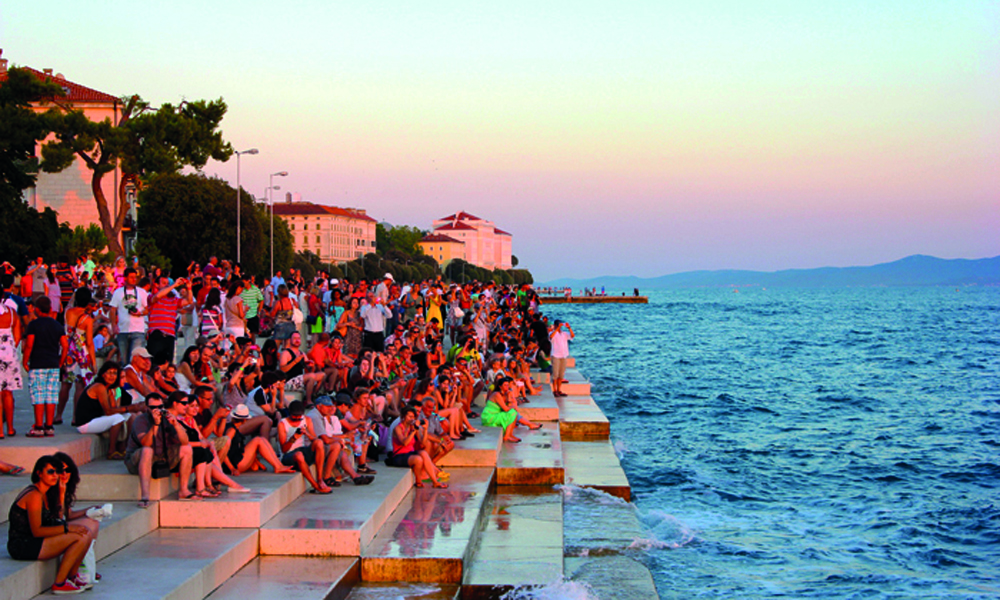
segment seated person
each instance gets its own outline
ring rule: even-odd
[[[392,433],[394,451],[386,460],[387,464],[394,467],[411,468],[415,479],[415,487],[424,488],[424,478],[429,478],[435,488],[447,488],[448,484],[441,482],[438,477],[439,469],[434,465],[430,456],[426,450],[417,450],[417,442],[425,439],[426,429],[417,422],[415,409],[409,405],[402,408],[401,416]]]
[[[333,477],[333,472],[339,463],[341,470],[350,477],[354,485],[368,485],[375,479],[371,475],[365,476],[359,475],[353,467],[351,458],[352,447],[344,432],[336,412],[333,400],[329,396],[325,395],[317,398],[313,409],[305,415],[312,421],[314,430],[326,447],[326,465],[323,475],[324,483],[335,488],[341,485],[339,481]]]
[[[422,448],[426,450],[435,464],[455,447],[453,439],[446,434],[439,417],[435,412],[436,402],[434,398],[426,397],[421,401],[420,408],[417,414],[417,422],[425,431]]]
[[[290,403],[289,408],[289,416],[279,422],[278,427],[278,439],[282,455],[281,461],[283,465],[297,468],[307,480],[313,488],[310,492],[318,494],[328,494],[333,491],[323,480],[322,476],[325,457],[325,448],[323,443],[316,434],[311,420],[304,417],[305,410],[302,402],[297,400]],[[316,467],[316,477],[309,468],[313,463]]]
[[[87,516],[88,508],[100,509],[100,505],[92,505],[86,509],[78,510],[72,509],[76,499],[76,491],[81,479],[78,468],[74,460],[67,454],[63,452],[57,452],[52,456],[62,462],[63,472],[60,476],[58,487],[51,488],[47,493],[50,506],[60,505],[62,511],[61,518],[70,525],[81,525],[87,528],[92,540],[96,540],[99,532],[100,522]],[[90,574],[89,577],[79,574],[78,583],[88,588],[96,582],[88,578],[100,574]]]
[[[75,407],[74,426],[81,426],[98,418],[115,414],[123,414],[130,420],[113,426],[108,430],[109,436],[108,460],[120,460],[124,458],[127,438],[122,434],[134,414],[143,411],[143,404],[123,406],[119,404],[120,383],[118,362],[107,361],[102,366],[97,375],[76,401]]]
[[[31,474],[32,484],[20,493],[11,505],[8,520],[9,529],[7,548],[12,559],[27,561],[48,560],[61,556],[52,588],[53,593],[65,594],[78,593],[85,588],[77,579],[79,567],[93,539],[87,527],[78,523],[70,524],[60,518],[62,507],[51,503],[47,492],[59,488],[60,478],[64,469],[61,461],[53,456],[42,456],[36,462]]]
[[[294,473],[295,469],[282,465],[277,456],[268,438],[261,436],[253,436],[242,431],[245,425],[250,419],[250,412],[246,405],[240,404],[233,409],[230,414],[231,421],[226,426],[224,434],[228,441],[226,452],[220,455],[225,472],[230,475],[237,476],[248,471],[263,470],[262,460],[271,465],[275,473]]]
[[[140,477],[140,508],[150,507],[149,491],[154,465],[167,469],[172,473],[179,473],[179,498],[190,499],[197,497],[189,489],[189,482],[193,466],[193,453],[186,431],[174,415],[165,409],[164,397],[156,392],[146,397],[144,411],[138,414],[133,421],[129,434],[125,460],[125,466],[130,473]]]

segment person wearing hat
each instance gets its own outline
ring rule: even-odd
[[[280,462],[268,439],[258,436],[245,436],[239,429],[252,417],[248,408],[245,404],[238,404],[230,413],[230,422],[226,427],[224,434],[229,440],[228,449],[226,453],[220,455],[225,472],[233,476],[237,476],[247,471],[264,469],[261,460],[271,465],[275,473],[294,473],[295,469],[284,465]]]
[[[383,277],[382,281],[377,286],[374,293],[376,297],[380,299],[383,305],[387,304],[390,296],[390,288],[394,282],[394,278],[392,274],[387,272]]]
[[[352,464],[352,452],[339,419],[333,399],[327,394],[316,398],[314,408],[305,414],[312,421],[313,427],[319,438],[324,444],[326,448],[326,460],[323,479],[326,484],[333,487],[340,487],[340,481],[333,476],[333,471],[339,464],[342,471],[349,476],[355,485],[368,485],[375,479],[372,475],[362,476],[357,473]]]
[[[155,381],[150,372],[152,364],[152,356],[145,347],[138,347],[132,350],[129,364],[122,371],[122,390],[127,393],[122,393],[122,405],[128,405],[134,402],[142,402],[144,398],[156,390]]]

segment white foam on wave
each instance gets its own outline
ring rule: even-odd
[[[501,596],[501,600],[601,600],[594,591],[585,583],[561,579],[547,585],[541,586],[519,586]]]
[[[600,490],[567,484],[554,486],[563,493],[564,502],[582,503],[590,502],[607,507],[618,507],[633,511],[648,536],[634,538],[628,548],[641,550],[658,549],[677,549],[685,546],[696,538],[694,530],[675,517],[659,509],[654,509],[644,513],[634,504]],[[583,548],[580,556],[588,556],[592,549]]]

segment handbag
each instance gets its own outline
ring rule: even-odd
[[[292,320],[295,325],[299,325],[303,323],[304,317],[302,311],[297,307],[293,307],[292,312]]]

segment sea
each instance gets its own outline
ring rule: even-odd
[[[612,438],[634,492],[632,505],[643,530],[626,548],[583,548],[583,552],[623,552],[648,565],[661,598],[1000,598],[1000,287],[920,288],[768,289],[750,287],[650,291],[648,304],[543,305],[544,314],[570,322],[577,335],[570,348],[611,425]],[[567,530],[600,526],[604,507],[621,510],[620,502],[577,492],[566,500]]]

